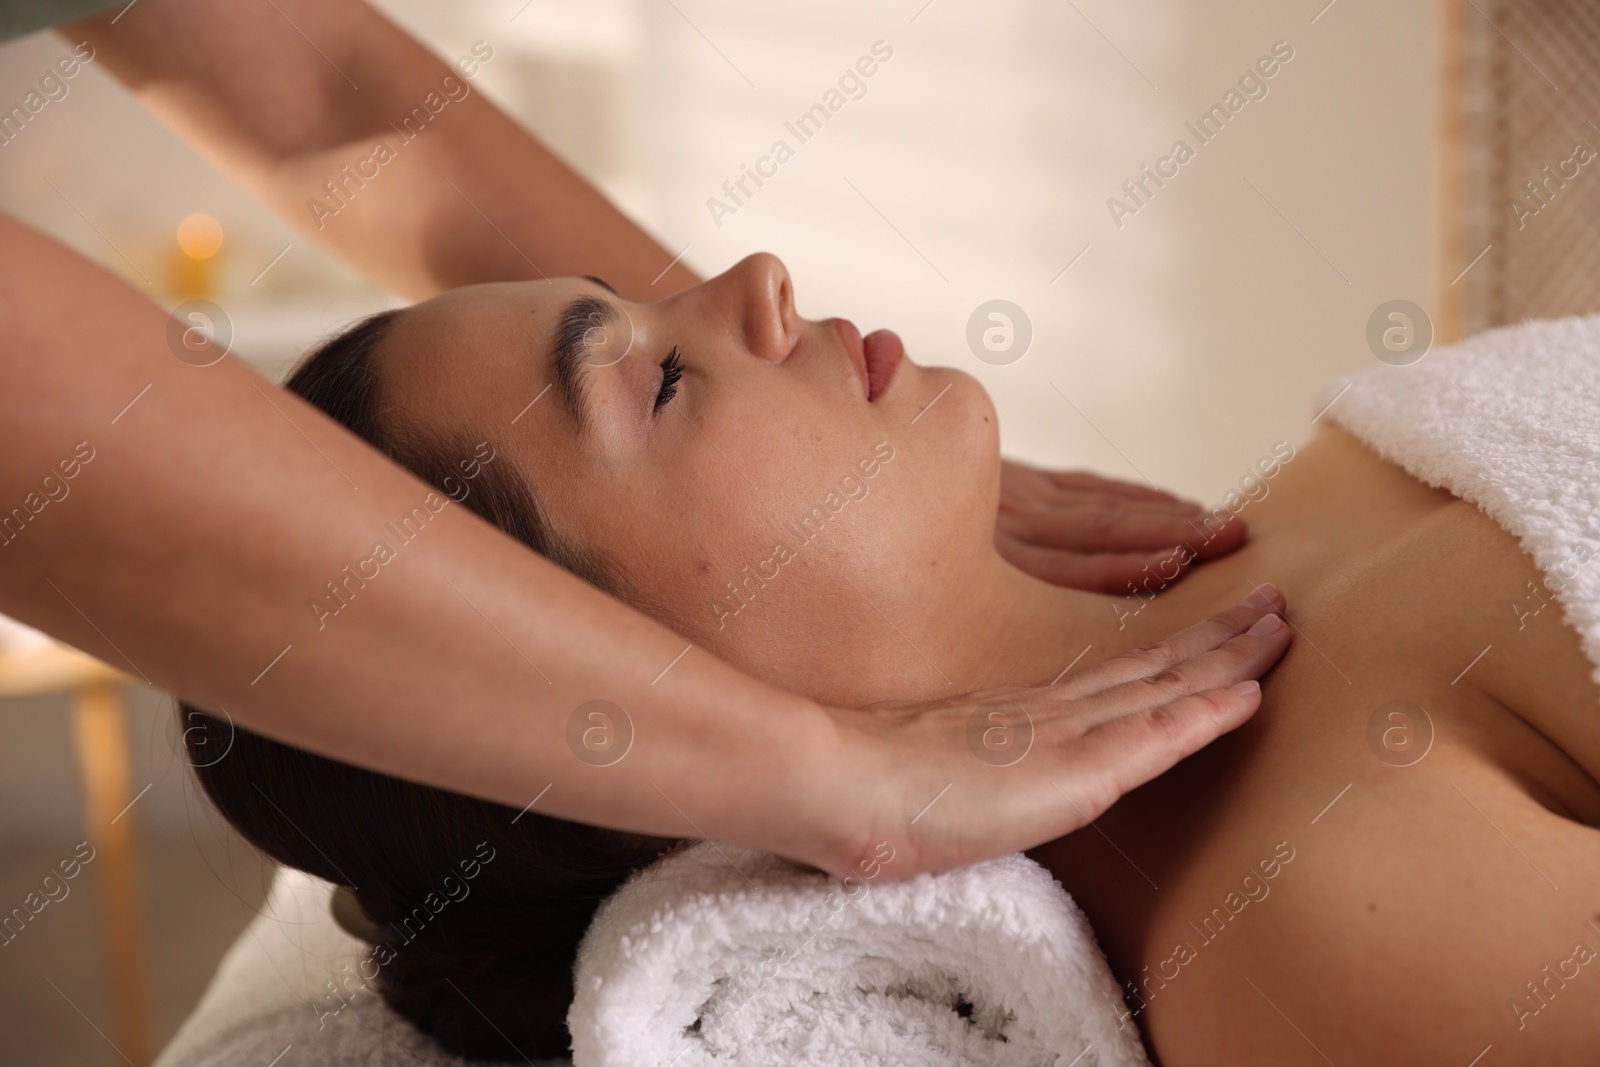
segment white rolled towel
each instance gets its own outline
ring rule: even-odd
[[[801,1064],[811,1067],[956,1067],[1108,1067],[1148,1063],[1137,1032],[1087,921],[1060,884],[1039,865],[1020,853],[953,871],[890,882],[880,870],[841,881],[766,854],[703,841],[643,869],[601,906],[579,949],[570,1016],[574,1067],[676,1067]]]

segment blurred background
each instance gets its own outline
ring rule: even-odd
[[[545,140],[703,276],[719,272],[754,250],[775,252],[793,272],[800,314],[896,328],[914,359],[956,365],[979,376],[997,401],[1007,453],[1051,466],[1086,467],[1216,502],[1276,441],[1308,438],[1317,383],[1374,362],[1366,323],[1379,304],[1405,298],[1431,311],[1439,337],[1527,314],[1506,266],[1513,245],[1530,261],[1550,262],[1508,233],[1505,193],[1586,138],[1584,97],[1547,76],[1572,64],[1571,34],[1545,16],[1567,4],[1376,4],[1369,0],[1055,1],[893,0],[742,4],[731,0],[382,0],[377,4],[450,62],[483,40],[495,53],[472,84]],[[128,757],[110,792],[84,799],[97,750],[83,686],[40,686],[0,701],[0,910],[21,902],[84,836],[85,806],[122,798],[127,861],[95,862],[0,952],[0,1063],[115,1065],[116,983],[139,984],[152,1047],[159,1049],[196,1001],[219,957],[260,904],[269,872],[209,811],[180,756],[170,696],[121,684]],[[197,296],[225,305],[234,323],[234,351],[276,382],[313,342],[363,314],[396,303],[233,187],[92,62],[0,155],[0,207],[123,275],[167,308]],[[880,40],[893,52],[854,98],[804,145],[785,129]],[[1020,307],[1033,335],[1026,352],[980,360],[966,338],[975,310],[996,298]],[[0,103],[19,99],[70,45],[45,32],[0,46]],[[797,151],[747,202],[719,218],[707,202],[781,138]],[[1278,69],[1206,144],[1189,130],[1277,45]],[[1123,189],[1184,139],[1196,152],[1159,188],[1135,200]],[[120,975],[105,953],[107,922],[134,922],[144,964]],[[1463,156],[1473,130],[1503,132],[1470,173],[1441,166],[1441,135]],[[1461,63],[1484,62],[1501,82],[1474,82],[1479,110],[1441,123],[1442,106],[1466,99]],[[1548,236],[1593,213],[1581,187],[1552,206]],[[102,884],[120,871],[135,889],[120,920]],[[1515,158],[1502,149],[1507,127],[1522,133]]]

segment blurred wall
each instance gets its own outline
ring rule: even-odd
[[[1324,0],[1308,6],[1238,0],[1201,6],[1166,2],[981,5],[918,0],[890,7],[827,2],[758,18],[737,4],[646,5],[653,28],[645,145],[656,176],[647,214],[669,245],[705,270],[719,269],[754,247],[777,251],[794,271],[803,314],[839,314],[901,331],[915,359],[956,364],[979,375],[999,403],[1005,448],[1017,456],[1149,478],[1214,501],[1272,441],[1305,434],[1309,389],[1330,375],[1371,361],[1362,333],[1374,306],[1397,295],[1426,302],[1430,77],[1428,6],[1337,3],[1311,24]],[[861,100],[852,102],[719,229],[704,204],[879,38],[895,48]],[[964,337],[970,312],[991,297],[1012,300],[1032,319],[1033,346],[1018,363],[994,368],[975,359]],[[1295,55],[1208,145],[1185,130],[1281,39]],[[1119,226],[1105,203],[1181,138],[1196,155]]]

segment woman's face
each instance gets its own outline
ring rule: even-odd
[[[900,341],[885,330],[865,339],[845,320],[808,321],[796,315],[792,282],[779,259],[759,253],[701,285],[653,303],[629,303],[590,279],[482,284],[443,294],[406,311],[378,349],[387,419],[459,431],[513,460],[531,482],[557,535],[602,557],[644,603],[688,638],[761,675],[816,691],[817,670],[845,671],[938,605],[990,557],[998,486],[998,439],[993,407],[977,382],[961,372],[900,359]]]

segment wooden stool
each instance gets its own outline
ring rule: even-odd
[[[146,952],[136,850],[135,820],[128,807],[138,798],[130,794],[130,765],[122,688],[133,679],[77,650],[58,644],[13,654],[0,655],[0,697],[69,693],[73,697],[71,710],[74,750],[83,793],[84,832],[95,853],[94,866],[101,904],[116,1049],[136,1067],[147,1067],[152,1058],[146,978]]]

